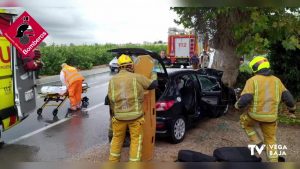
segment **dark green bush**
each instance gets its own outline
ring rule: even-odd
[[[252,76],[253,75],[248,72],[244,72],[240,71],[238,76],[237,79],[237,83],[235,84],[235,88],[239,88],[243,89],[245,85],[247,80],[252,77]]]
[[[272,45],[271,50],[269,57],[272,69],[277,77],[279,77],[284,84],[287,89],[291,91],[291,92],[296,98],[300,98],[300,51],[299,49],[293,50],[287,50],[283,47],[281,43],[279,41],[279,43]]]

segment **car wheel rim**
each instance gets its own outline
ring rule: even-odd
[[[174,135],[177,140],[183,139],[181,138],[184,136],[185,132],[185,123],[183,119],[181,118],[177,119],[177,120],[174,125]]]

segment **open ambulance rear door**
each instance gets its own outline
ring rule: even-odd
[[[12,127],[17,124],[28,116],[30,112],[33,112],[36,106],[34,84],[34,78],[32,72],[25,72],[23,68],[23,63],[21,59],[17,58],[17,51],[2,34],[10,25],[13,21],[13,18],[15,15],[8,13],[5,9],[0,9],[0,119],[2,127],[4,131]]]

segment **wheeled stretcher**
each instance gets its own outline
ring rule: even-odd
[[[56,116],[58,112],[58,110],[63,104],[67,99],[69,97],[66,86],[43,86],[41,89],[40,95],[44,98],[44,104],[37,110],[37,114],[40,115],[42,114],[44,108],[48,106],[55,106],[55,108],[52,112],[53,116]],[[81,99],[82,104],[81,105],[82,108],[87,108],[87,107],[89,104],[89,100],[86,96]],[[86,93],[88,89],[89,88],[87,83],[83,83],[82,86],[82,93]],[[56,104],[50,104],[50,102],[56,102]]]

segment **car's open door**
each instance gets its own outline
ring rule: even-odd
[[[16,97],[16,102],[19,107],[19,108],[22,113],[20,116],[24,117],[23,118],[28,116],[30,112],[34,112],[34,111],[36,107],[36,100],[35,85],[35,81],[34,72],[32,71],[25,71],[23,66],[23,62],[21,58],[17,57],[15,57],[14,63],[15,69],[14,76],[15,74],[15,79],[16,93],[15,91]],[[14,47],[12,53],[16,53],[17,52]]]
[[[233,88],[227,87],[229,86],[224,85],[222,81],[223,71],[218,70],[209,68],[205,68],[207,69],[200,69],[196,72],[199,74],[207,76],[207,77],[213,81],[217,80],[222,89],[222,104],[228,105],[226,104],[230,103],[228,104],[234,104],[236,101],[236,95]]]

